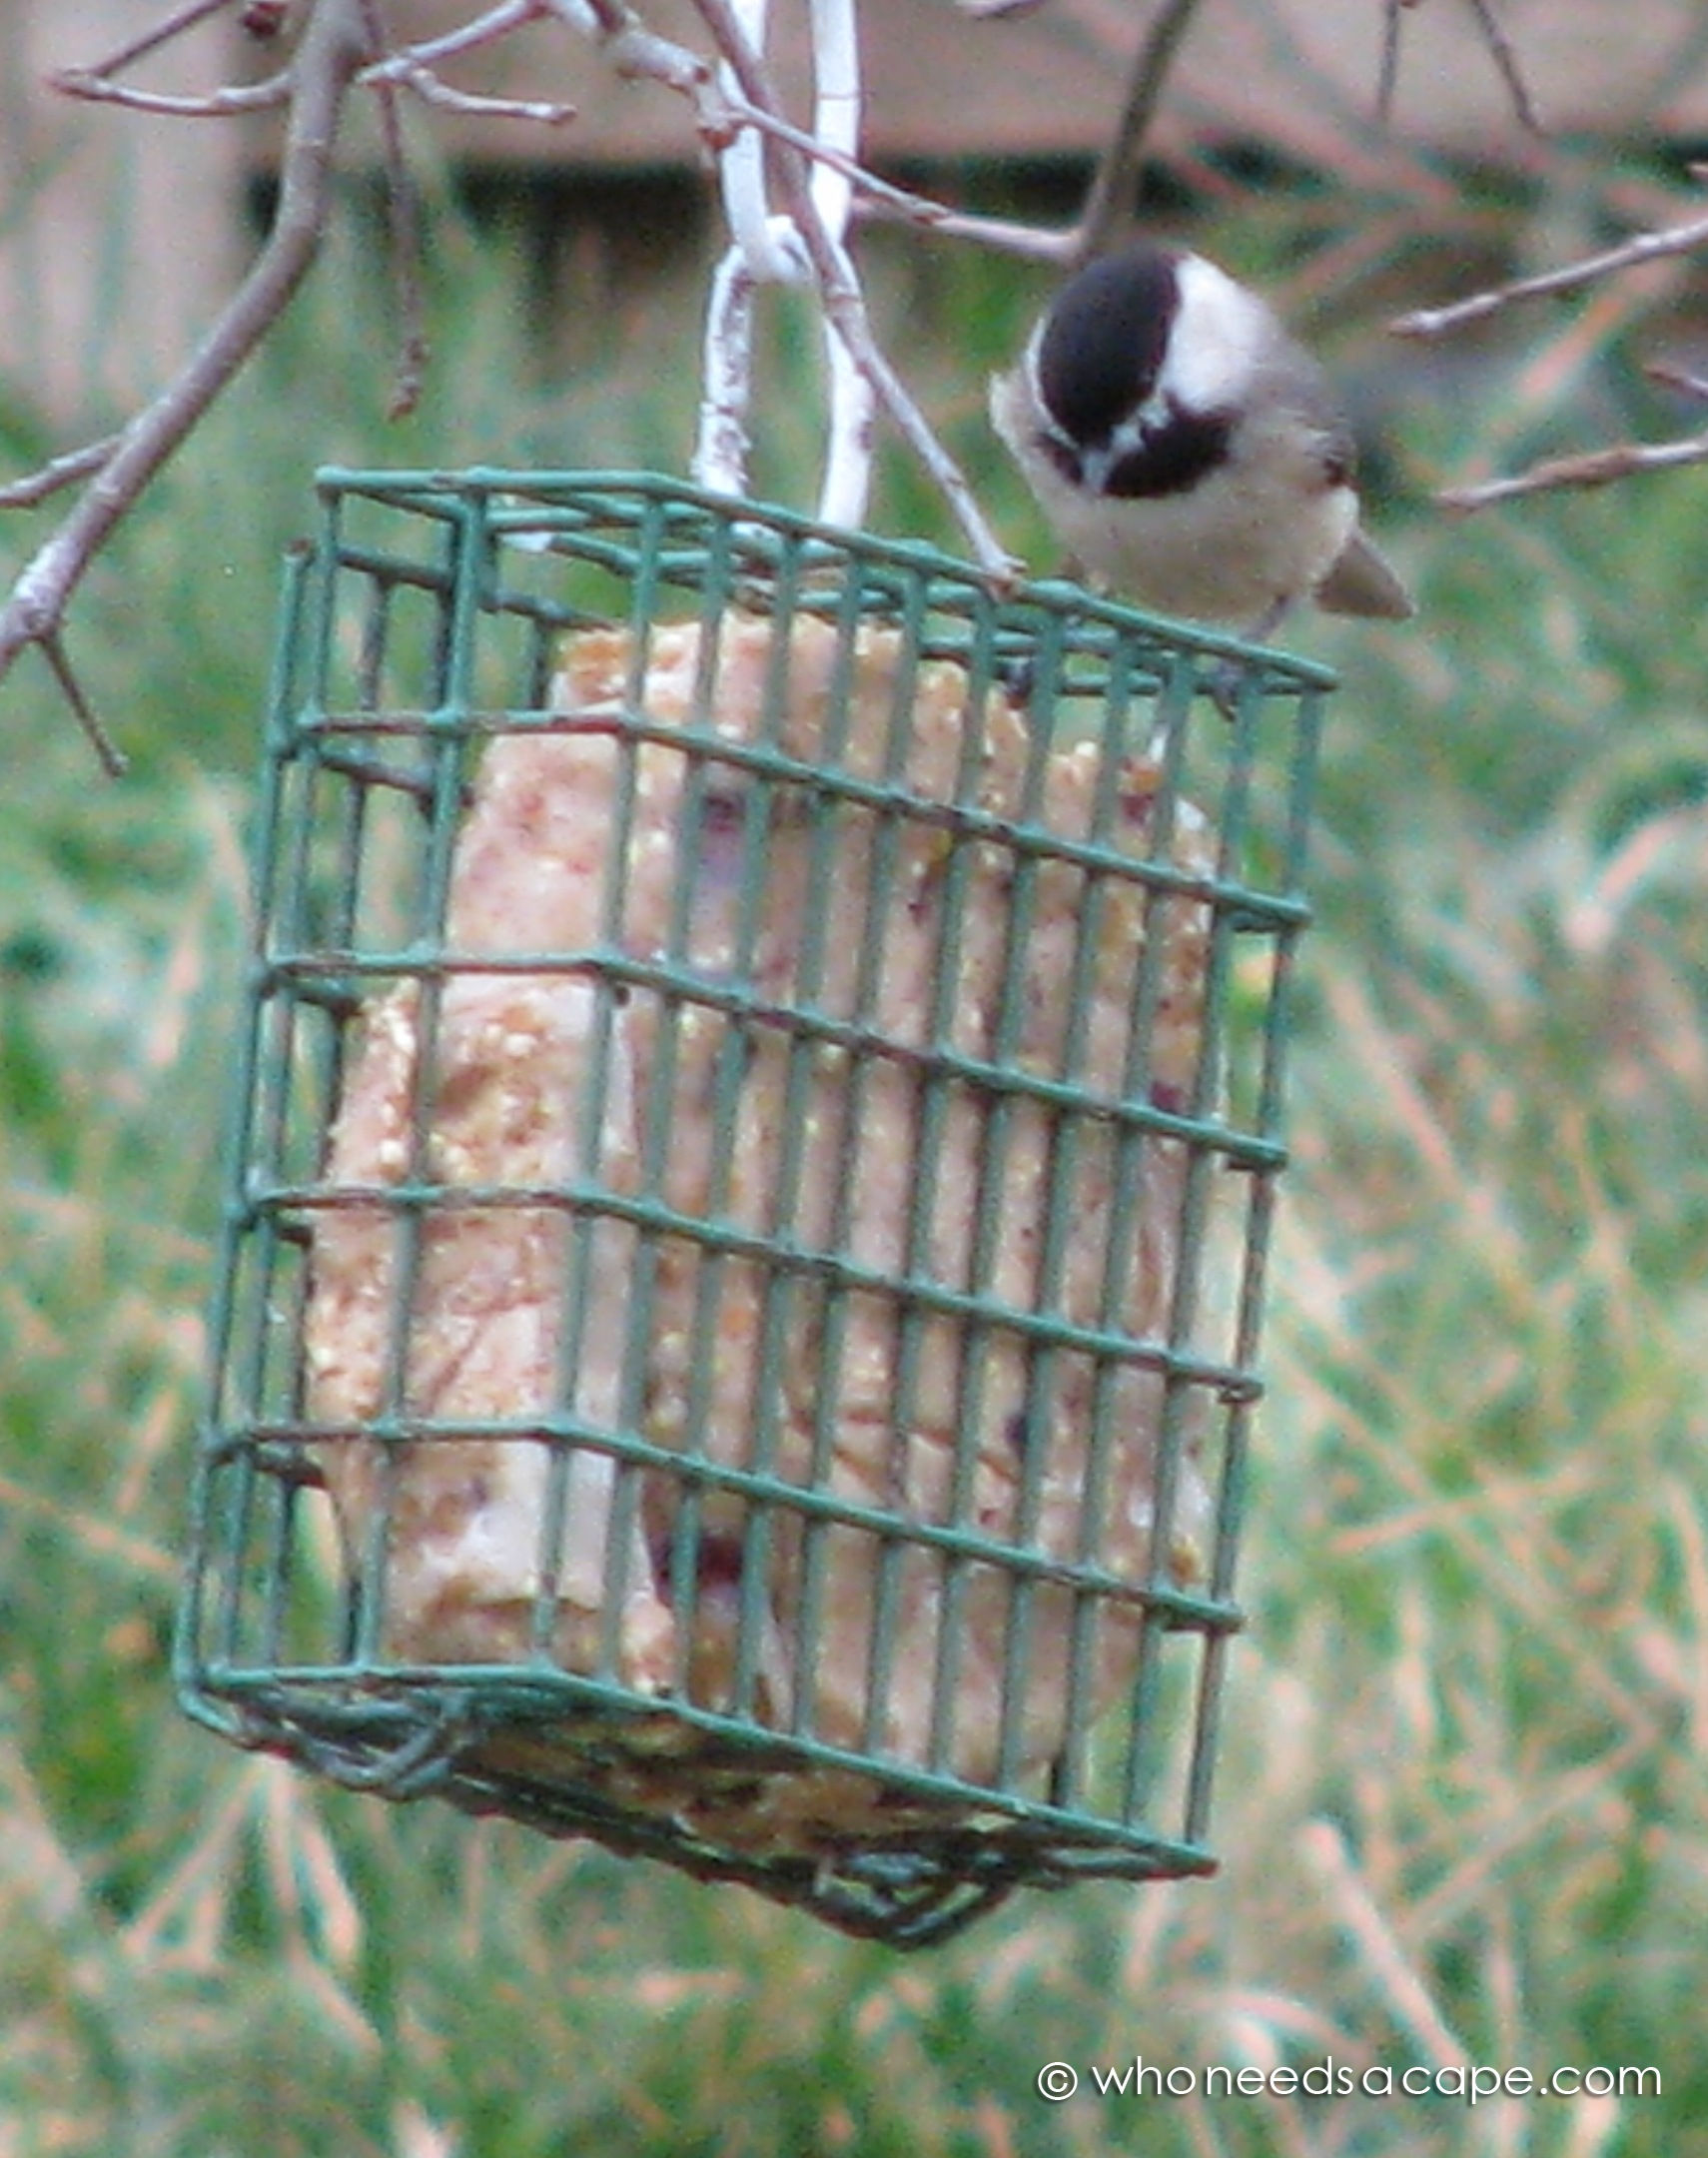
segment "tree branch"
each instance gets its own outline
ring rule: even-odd
[[[236,1],[184,0],[164,21],[99,63],[58,77],[67,94],[179,117],[222,117],[285,104],[289,115],[278,211],[269,238],[241,286],[174,383],[113,437],[61,457],[0,491],[0,508],[30,508],[66,487],[84,486],[69,513],[20,573],[0,613],[0,677],[28,644],[40,644],[63,691],[110,768],[116,754],[96,722],[64,648],[64,624],[69,604],[105,541],[286,308],[318,254],[327,221],[333,145],[352,86],[371,87],[381,99],[405,337],[395,411],[413,402],[425,356],[413,270],[415,216],[395,106],[405,89],[432,104],[555,123],[572,111],[557,101],[477,97],[441,82],[435,65],[543,18],[594,38],[617,75],[658,81],[689,99],[701,139],[715,153],[748,127],[769,139],[778,201],[818,293],[836,356],[861,377],[951,506],[976,556],[994,577],[1013,570],[962,475],[877,344],[858,277],[841,240],[842,211],[830,222],[820,206],[824,173],[834,173],[875,213],[1042,261],[1069,263],[1099,250],[1128,210],[1162,85],[1200,0],[1161,0],[1137,56],[1119,127],[1096,176],[1081,223],[1065,233],[961,214],[880,179],[859,165],[851,140],[831,145],[786,120],[765,67],[726,0],[695,0],[728,70],[721,80],[706,58],[649,30],[625,0],[498,0],[445,34],[389,50],[372,0],[302,0],[302,26],[290,65],[267,81],[191,96],[137,89],[116,79],[123,71]],[[248,0],[241,19],[256,36],[278,32],[285,0]],[[970,12],[998,12],[1032,0],[961,0]]]
[[[858,282],[844,249],[826,229],[809,185],[807,161],[792,145],[777,143],[776,172],[780,197],[808,258],[824,313],[883,407],[950,506],[980,565],[994,577],[1008,579],[1014,574],[1014,563],[989,525],[957,463],[944,448],[877,344]],[[696,0],[696,5],[749,106],[777,115],[780,104],[763,61],[754,51],[726,0]]]
[[[1201,0],[1163,0],[1136,57],[1117,127],[1101,158],[1079,221],[1066,252],[1074,264],[1087,262],[1108,248],[1118,229],[1133,216],[1138,178],[1148,139],[1166,80]]]
[[[723,94],[723,108],[730,120],[749,126],[848,178],[861,204],[872,214],[950,238],[961,239],[1040,261],[1066,261],[1077,237],[1011,221],[959,213],[946,205],[885,180],[855,160],[818,141],[810,133],[727,92]]]
[[[401,340],[388,414],[394,420],[410,416],[419,404],[428,355],[421,282],[423,248],[420,209],[406,153],[398,107],[398,82],[391,75],[377,79],[369,68],[358,79],[372,85],[380,107],[381,134],[387,177],[386,194],[394,292],[399,313]],[[383,32],[373,0],[361,0],[366,41],[371,50],[379,47]]]
[[[1202,0],[1164,0],[1137,52],[1116,128],[1094,174],[1080,219],[1070,228],[1054,230],[960,213],[882,181],[856,166],[850,176],[871,214],[1037,261],[1075,267],[1106,251],[1134,210],[1140,170],[1164,85]],[[795,138],[805,154],[830,162],[823,149],[771,117],[736,106],[741,117],[785,140]],[[959,0],[964,10],[980,18],[1015,13],[1039,4],[1042,0]]]
[[[1643,371],[1652,381],[1701,401],[1708,401],[1708,378],[1674,363],[1654,362],[1646,365]]]
[[[542,0],[500,0],[500,5],[438,37],[399,49],[366,69],[361,79],[366,83],[405,77],[420,68],[433,69],[439,61],[496,41],[522,25],[555,11]]]
[[[1492,0],[1469,0],[1469,5],[1507,91],[1520,124],[1538,137],[1544,133],[1514,48],[1493,9]],[[1385,123],[1390,119],[1398,77],[1401,11],[1418,7],[1422,0],[1384,0],[1382,35],[1375,100],[1377,116]]]
[[[61,489],[89,476],[100,469],[117,445],[121,437],[115,433],[52,460],[36,472],[0,489],[0,509],[34,507]]]
[[[1708,461],[1707,433],[1657,444],[1625,443],[1590,452],[1543,461],[1522,474],[1440,491],[1434,498],[1443,508],[1466,513],[1544,492],[1566,489],[1590,490],[1640,474],[1668,470]]]
[[[1642,232],[1613,248],[1580,261],[1475,294],[1443,307],[1416,311],[1393,320],[1388,327],[1395,336],[1433,339],[1483,319],[1516,302],[1565,293],[1640,264],[1684,253],[1708,243],[1708,215],[1672,227]],[[1700,176],[1705,168],[1692,166],[1693,174]]]
[[[292,71],[288,69],[255,85],[225,86],[207,95],[186,95],[145,91],[114,80],[97,68],[67,68],[51,77],[52,86],[63,94],[89,102],[103,102],[154,115],[187,118],[221,118],[268,109],[284,104],[291,94]]]
[[[565,102],[516,99],[458,90],[442,81],[436,72],[436,62],[495,42],[531,21],[550,17],[562,20],[563,10],[551,0],[502,0],[483,14],[438,37],[395,50],[363,70],[358,82],[381,92],[384,100],[397,87],[408,88],[428,105],[457,112],[513,119],[555,126],[575,118],[576,108]],[[376,50],[382,41],[376,33]]]
[[[1494,11],[1492,0],[1469,0],[1499,74],[1506,86],[1518,121],[1530,133],[1540,136],[1544,131],[1528,90],[1515,50]]]
[[[234,4],[234,0],[189,0],[174,14],[109,55],[86,72],[95,76],[110,76],[118,74],[205,20]]]
[[[1400,15],[1402,7],[1416,4],[1416,0],[1384,0],[1380,51],[1375,98],[1375,108],[1378,120],[1384,125],[1390,123],[1397,80],[1400,42]]]

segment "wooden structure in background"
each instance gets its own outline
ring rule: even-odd
[[[0,401],[19,397],[67,422],[119,410],[181,361],[228,290],[243,247],[246,184],[269,164],[278,135],[263,124],[174,120],[72,103],[44,87],[53,67],[96,58],[156,19],[166,0],[0,0]],[[1438,154],[1525,162],[1534,155],[1467,6],[1439,4],[1408,10],[1394,128],[1381,130],[1371,116],[1380,27],[1379,0],[1209,0],[1177,70],[1157,147],[1165,155],[1226,141],[1260,141],[1367,187],[1390,186],[1398,166]],[[1014,19],[971,22],[948,0],[866,0],[867,151],[877,165],[1088,157],[1107,136],[1145,9],[1135,0],[1052,0]],[[1689,139],[1708,133],[1708,13],[1694,0],[1502,0],[1501,14],[1544,118],[1554,129]],[[560,130],[441,113],[417,115],[453,161],[469,167],[617,173],[692,165],[698,153],[683,103],[657,85],[617,82],[593,48],[542,24],[458,68],[460,86],[575,101],[581,117]],[[220,16],[141,79],[193,90],[277,60],[272,51],[243,55],[234,17]],[[464,0],[385,0],[396,21],[423,38],[468,16]],[[802,84],[798,0],[778,0],[784,85]],[[646,19],[703,49],[687,0],[654,0]],[[372,156],[372,124],[354,126],[346,157]]]
[[[52,71],[99,56],[137,33],[158,11],[135,0],[0,0],[0,409],[21,399],[68,419],[107,418],[168,378],[203,331],[239,269],[245,147],[235,129],[221,124],[167,120],[75,102],[46,87]]]

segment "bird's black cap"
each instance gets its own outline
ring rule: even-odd
[[[1037,392],[1049,416],[1066,437],[1084,447],[1103,445],[1151,394],[1164,361],[1180,299],[1177,252],[1147,244],[1090,264],[1064,287],[1049,311],[1035,357]]]

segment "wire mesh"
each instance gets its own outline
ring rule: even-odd
[[[1310,793],[1325,673],[1049,583],[998,593],[966,564],[644,475],[323,474],[321,532],[289,561],[255,849],[256,913],[178,1674],[185,1707],[229,1737],[394,1799],[427,1794],[750,1886],[901,1946],[943,1937],[1018,1885],[1210,1872],[1209,1807],[1258,1356]]]

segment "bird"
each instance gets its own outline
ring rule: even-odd
[[[1195,251],[1143,241],[1094,261],[1068,280],[1038,321],[1017,363],[990,384],[991,421],[1082,575],[1156,612],[1236,629],[1264,642],[1295,605],[1308,598],[1327,611],[1400,620],[1415,612],[1409,593],[1359,522],[1353,431],[1329,378],[1260,296]]]

